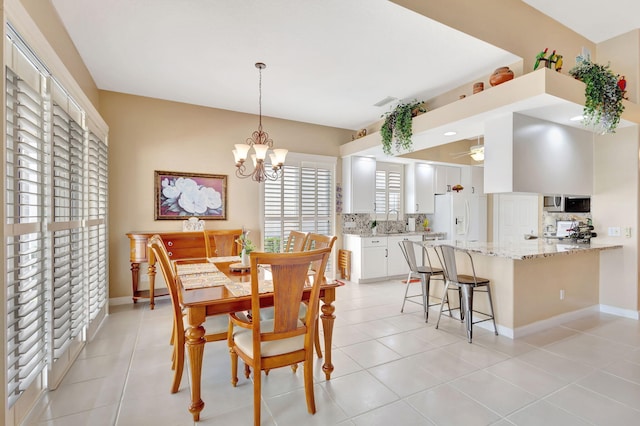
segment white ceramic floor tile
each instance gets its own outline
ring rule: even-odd
[[[545,401],[565,410],[574,415],[594,424],[603,426],[616,425],[627,425],[636,424],[640,418],[640,412],[618,402],[580,386],[576,385],[571,385],[564,388],[544,399]]]
[[[516,358],[533,365],[558,378],[571,382],[586,376],[594,371],[594,367],[589,366],[578,361],[565,358],[545,350],[539,350],[537,349],[521,355]]]
[[[450,383],[450,385],[502,416],[506,416],[511,413],[535,401],[536,396],[500,378],[485,371],[479,371],[460,378]]]
[[[434,423],[440,426],[453,426],[466,425],[464,426],[488,425],[500,419],[499,415],[480,404],[471,398],[452,387],[446,384],[429,390],[421,392],[406,399],[408,403]]]
[[[627,405],[632,408],[640,411],[640,385],[610,374],[605,372],[598,371],[580,380],[577,384],[605,396]]]
[[[305,389],[301,389],[296,391],[268,398],[263,397],[275,422],[281,425],[332,425],[348,419],[346,415],[339,406],[325,391],[321,384],[314,386],[314,396],[316,407],[316,414],[310,414],[307,409]]]
[[[403,401],[399,401],[371,411],[362,415],[358,416],[353,419],[353,424],[364,426],[386,426],[391,425],[418,426],[435,425],[423,416],[407,403]]]
[[[586,334],[581,334],[547,346],[544,349],[573,361],[577,361],[592,366],[602,368],[613,362],[623,359],[625,355],[632,351],[631,347],[610,341],[597,336]]]
[[[261,401],[262,425],[332,424],[344,426],[366,425],[537,425],[636,424],[640,411],[640,322],[595,312],[552,329],[512,340],[475,325],[473,344],[467,343],[464,324],[443,315],[440,329],[435,329],[438,310],[433,308],[426,324],[419,305],[407,305],[404,313],[400,313],[404,287],[397,280],[363,285],[348,283],[339,289],[334,331],[331,381],[327,381],[322,368],[325,359],[314,359],[313,365],[317,413],[311,416],[306,409],[302,364],[295,375],[288,367],[271,371],[270,376],[261,375],[263,384]],[[168,297],[158,299],[153,312],[145,302],[114,306],[96,337],[87,344],[58,389],[46,394],[25,425],[73,426],[78,425],[195,425],[188,410],[190,399],[189,366],[186,362],[179,392],[171,395],[171,306]],[[230,385],[230,361],[226,341],[205,344],[201,391],[205,406],[198,425],[242,426],[253,423],[253,380],[244,379],[241,362],[238,387]]]
[[[342,350],[364,368],[368,368],[398,359],[402,356],[399,354],[376,340],[367,341],[348,346],[342,348]]]
[[[567,385],[567,381],[558,378],[532,365],[517,359],[509,359],[494,365],[485,370],[499,377],[539,397],[543,397]]]
[[[586,426],[590,424],[584,420],[577,417],[557,407],[543,401],[538,401],[509,416],[508,419],[518,426],[538,426],[542,425],[549,426]]]
[[[471,364],[440,348],[412,356],[411,359],[415,360],[428,368],[430,373],[444,381],[452,380],[456,378],[476,371],[478,367]]]
[[[393,392],[382,384],[369,373],[364,371],[330,380],[321,384],[325,390],[350,418],[398,400],[398,396]]]
[[[430,373],[431,366],[424,365],[414,358],[404,358],[368,369],[368,371],[376,377],[382,383],[401,397],[405,397],[418,392],[441,384],[443,380]]]
[[[376,340],[403,356],[407,356],[433,349],[436,347],[423,340],[416,338],[413,332],[404,332],[380,338]]]
[[[640,385],[640,364],[635,363],[627,361],[620,361],[622,362],[610,364],[602,370],[614,375],[619,377],[633,382]]]

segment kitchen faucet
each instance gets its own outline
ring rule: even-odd
[[[387,210],[386,219],[386,233],[388,234],[390,230],[389,221],[389,215],[391,212],[395,212],[396,214],[396,221],[400,220],[399,219],[399,211],[396,209],[389,209]]]

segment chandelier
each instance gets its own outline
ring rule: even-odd
[[[236,176],[240,178],[246,178],[250,177],[255,181],[260,183],[269,180],[277,180],[282,174],[282,169],[288,150],[284,149],[273,149],[273,140],[269,138],[268,133],[264,132],[262,128],[262,110],[261,106],[262,96],[262,70],[267,66],[263,63],[259,62],[254,65],[259,71],[259,123],[258,130],[254,131],[244,144],[235,144],[235,148],[232,152],[234,156],[236,164]],[[250,155],[254,166],[252,170],[248,170],[246,163],[247,157],[252,147],[255,152]],[[274,152],[269,154],[271,165],[270,171],[265,166],[265,160],[270,148]]]

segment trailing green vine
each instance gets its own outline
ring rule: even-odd
[[[624,107],[622,103],[624,92],[618,85],[618,77],[609,69],[609,65],[605,66],[593,63],[585,58],[577,62],[576,66],[569,71],[570,75],[586,84],[585,95],[585,103],[583,112],[585,125],[589,125],[595,128],[603,134],[608,133],[614,133],[619,123]]]
[[[426,112],[426,109],[422,106],[423,102],[414,101],[410,103],[401,103],[395,107],[392,111],[388,112],[383,116],[385,119],[380,131],[382,139],[383,150],[386,155],[392,155],[392,149],[395,147],[396,152],[409,151],[412,147],[412,117],[419,112]]]

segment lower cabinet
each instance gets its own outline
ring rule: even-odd
[[[351,281],[360,283],[367,282],[381,281],[392,277],[399,278],[407,275],[409,271],[407,263],[400,249],[399,242],[403,240],[422,241],[422,235],[364,236],[366,237],[345,234],[343,237],[344,244],[344,248],[351,251]]]

